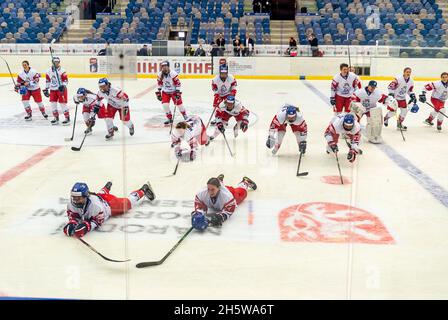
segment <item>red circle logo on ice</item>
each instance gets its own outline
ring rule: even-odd
[[[333,176],[323,176],[321,177],[321,181],[328,184],[336,184],[341,185],[341,179],[339,175],[335,175]],[[345,184],[350,184],[353,182],[349,178],[342,176],[343,182]]]
[[[311,202],[296,205],[283,209],[279,214],[279,224],[281,240],[288,242],[316,242],[339,243],[347,243],[352,242],[370,244],[394,244],[395,242],[393,238],[379,218],[372,214],[362,209],[342,204],[323,202]]]

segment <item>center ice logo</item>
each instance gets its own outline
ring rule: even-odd
[[[316,242],[339,243],[346,243],[350,242],[372,244],[393,244],[396,242],[378,217],[364,210],[346,205],[324,202],[312,202],[292,206],[282,210],[279,215],[279,224],[281,240],[289,242]]]

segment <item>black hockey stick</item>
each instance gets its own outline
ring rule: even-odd
[[[1,59],[6,63],[10,76],[15,87],[17,86],[17,85],[12,74],[10,67],[8,63],[4,58],[0,56]]]
[[[61,85],[61,83],[54,60],[53,54],[53,50],[51,46],[51,45],[55,43],[56,39],[53,39],[50,44],[49,46],[52,62],[53,67],[55,71],[57,80],[58,82],[59,88]]]
[[[444,117],[448,118],[448,116],[442,112],[441,111],[437,111],[433,105],[428,102],[425,102],[425,103],[435,110],[437,112],[443,115]]]
[[[94,248],[89,244],[82,239],[80,238],[77,239],[81,241],[81,242],[94,252],[100,256],[105,260],[112,262],[126,262],[130,261],[130,259],[124,260],[116,260],[108,258],[103,255]]]
[[[401,123],[400,119],[398,115],[398,120],[397,124],[399,129],[401,133],[402,138],[404,142],[406,141],[405,137],[403,133],[402,126],[402,121]]]
[[[341,184],[345,184],[343,182],[343,178],[341,172],[339,161],[337,152],[335,152],[335,155],[336,159],[339,172],[341,183]]]
[[[179,158],[175,167],[174,171],[172,175],[176,175],[178,167],[180,162],[180,158]]]
[[[304,172],[300,173],[299,170],[300,172],[299,168],[300,170],[301,159],[303,154],[301,151],[300,153],[298,165],[296,176],[298,177],[301,176],[307,176],[308,174],[308,172]]]
[[[231,157],[234,157],[234,155],[231,150],[227,140],[224,132],[221,132],[224,138],[226,144],[231,155]]]
[[[88,128],[85,133],[82,141],[79,147],[71,147],[71,150],[76,151],[80,151],[84,143],[85,139],[89,132],[88,133]]]
[[[73,141],[75,129],[76,123],[77,113],[78,103],[76,103],[75,110],[74,120],[72,134],[71,138],[65,138],[65,141]]]
[[[135,266],[138,268],[142,268],[160,265],[164,262],[179,245],[188,235],[193,229],[193,227],[191,227],[182,237],[162,259],[158,261],[144,262],[139,263]]]

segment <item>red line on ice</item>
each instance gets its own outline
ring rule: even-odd
[[[139,98],[140,98],[156,88],[157,86],[158,85],[153,85],[151,86],[139,93],[134,96],[134,98],[138,99]]]
[[[0,187],[9,181],[15,178],[38,163],[46,158],[62,147],[60,146],[50,146],[39,152],[35,154],[26,160],[12,168],[0,175]]]

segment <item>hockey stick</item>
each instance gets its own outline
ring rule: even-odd
[[[300,153],[298,165],[296,176],[298,177],[301,176],[307,176],[308,174],[308,172],[305,172],[299,173],[300,166],[301,162],[301,159],[303,154],[301,151]]]
[[[425,103],[435,110],[437,112],[443,115],[444,117],[448,118],[448,116],[442,112],[441,111],[437,111],[433,105],[428,102],[425,102]]]
[[[208,127],[211,122],[212,118],[215,113],[216,109],[216,108],[215,106],[210,117],[205,128],[207,130]]]
[[[76,103],[75,110],[74,120],[72,134],[71,138],[65,138],[65,141],[73,141],[75,129],[76,123],[77,113],[78,103]]]
[[[399,117],[398,113],[396,113],[397,115],[397,125],[401,133],[402,138],[405,143],[406,140],[403,133],[402,126],[402,122],[400,122],[400,115]]]
[[[170,130],[169,134],[171,135],[173,127],[175,117],[176,113],[176,109],[177,105],[175,104],[173,115],[172,121],[171,123]]]
[[[84,143],[85,139],[88,134],[88,130],[87,129],[84,135],[83,139],[79,147],[71,147],[71,150],[76,151],[80,151]]]
[[[226,144],[231,155],[231,157],[234,157],[234,155],[231,150],[227,140],[224,132],[222,132],[222,134],[224,138]]]
[[[10,67],[8,63],[4,58],[0,56],[1,59],[6,63],[10,76],[15,87],[17,86],[17,85],[12,74]]]
[[[335,152],[335,155],[337,163],[338,168],[341,181],[341,184],[345,184],[343,182],[343,178],[341,172],[339,161],[337,152]]]
[[[180,162],[180,158],[179,158],[175,167],[174,171],[172,175],[176,175],[177,170]]]
[[[51,45],[55,43],[56,39],[53,39],[50,44],[49,46],[50,50],[51,57],[52,61],[52,64],[56,74],[56,77],[58,82],[59,88],[61,85],[61,83],[58,72],[57,73],[57,69],[55,65],[53,54],[53,50],[51,46]]]
[[[135,266],[138,268],[143,268],[147,267],[156,266],[162,264],[171,254],[179,245],[188,235],[193,229],[193,227],[191,227],[182,237],[162,259],[158,261],[144,262],[139,263]]]
[[[126,262],[130,261],[130,259],[124,260],[116,260],[108,258],[103,255],[94,248],[89,244],[82,239],[80,238],[77,239],[81,241],[81,242],[94,252],[100,256],[105,260],[112,262]]]

